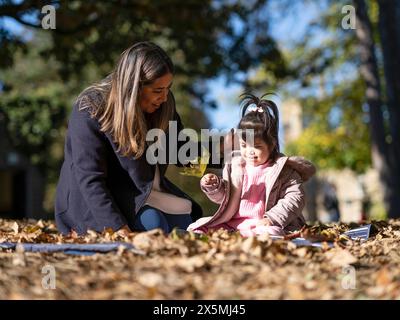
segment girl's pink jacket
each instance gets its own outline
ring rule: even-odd
[[[267,168],[266,181],[266,209],[264,217],[269,218],[273,226],[281,228],[285,232],[298,230],[306,223],[302,213],[305,203],[305,196],[302,183],[308,180],[316,171],[315,166],[309,161],[299,156],[287,157],[282,154],[271,166]],[[201,232],[202,227],[211,228],[225,222],[229,221],[239,209],[245,163],[243,158],[239,156],[234,156],[230,164],[226,164],[223,170],[223,177],[219,179],[218,187],[211,191],[201,184],[201,189],[211,201],[221,205],[213,216],[202,218],[191,224],[187,229],[197,232]]]

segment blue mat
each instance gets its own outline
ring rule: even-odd
[[[116,251],[121,246],[130,251],[137,254],[144,254],[144,252],[135,248],[132,244],[121,242],[106,243],[86,244],[54,244],[32,243],[17,243],[5,242],[0,244],[0,248],[16,250],[17,245],[22,247],[25,252],[36,252],[49,253],[60,252],[75,255],[92,255],[98,253],[106,253]],[[350,230],[344,233],[354,240],[359,240],[364,241],[368,239],[370,234],[371,224]],[[323,242],[312,242],[303,238],[296,238],[291,240],[294,244],[301,246],[310,246],[321,247]],[[273,239],[281,239],[284,237],[276,236],[272,236]],[[333,243],[326,243],[332,248]]]
[[[92,255],[98,253],[106,253],[116,251],[121,246],[128,250],[138,254],[144,254],[141,250],[136,249],[132,244],[121,242],[107,243],[85,244],[61,244],[27,243],[17,243],[5,242],[0,244],[0,248],[6,249],[10,249],[15,250],[17,246],[21,246],[25,252],[36,252],[49,253],[60,252],[68,254],[79,255]]]

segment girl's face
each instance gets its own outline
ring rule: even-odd
[[[167,73],[167,74],[157,79],[152,83],[148,85],[143,87],[141,92],[139,101],[141,110],[146,113],[151,113],[155,112],[159,107],[160,109],[161,104],[167,101],[168,94],[170,89],[172,85],[173,76],[171,73]]]
[[[257,166],[263,164],[269,159],[270,153],[270,149],[266,143],[261,139],[255,139],[254,141],[254,145],[253,147],[250,143],[246,143],[244,140],[240,139],[240,146],[241,156],[245,159],[246,163],[253,166]]]

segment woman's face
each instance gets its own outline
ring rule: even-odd
[[[246,143],[244,140],[240,139],[240,146],[241,156],[245,159],[246,163],[253,166],[257,166],[263,164],[269,159],[270,153],[268,145],[261,139],[255,139],[254,142],[254,146],[250,145],[250,143]]]
[[[140,101],[139,99],[140,107],[144,113],[152,113],[156,111],[161,105],[163,103],[167,101],[168,93],[172,85],[173,76],[171,73],[167,73],[167,74],[157,79],[152,83],[148,85],[143,87],[140,96]]]

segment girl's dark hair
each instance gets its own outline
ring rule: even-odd
[[[247,137],[251,136],[254,139],[262,139],[271,149],[271,158],[275,159],[280,152],[280,149],[278,137],[279,127],[279,115],[277,106],[273,101],[263,98],[267,95],[271,95],[270,93],[264,94],[259,98],[252,94],[246,93],[241,95],[242,117],[237,128],[242,130],[241,137],[245,142]],[[256,109],[248,112],[249,107],[253,107]]]

